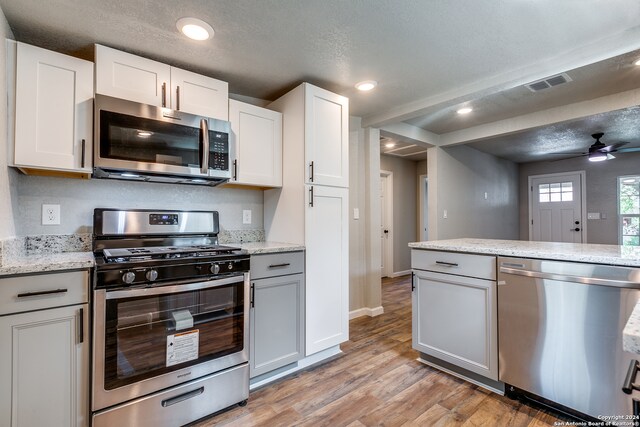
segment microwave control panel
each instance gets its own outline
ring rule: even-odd
[[[209,132],[210,150],[210,160],[209,165],[211,169],[225,171],[229,170],[229,151],[228,134],[217,132]]]

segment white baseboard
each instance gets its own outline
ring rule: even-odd
[[[338,345],[311,355],[304,358],[286,368],[277,370],[271,373],[264,374],[250,380],[250,391],[252,391],[276,380],[291,374],[313,365],[321,363],[327,359],[334,357],[342,352],[339,345]]]
[[[411,274],[411,271],[413,270],[406,270],[404,271],[394,272],[388,277],[393,278],[397,277]]]
[[[377,307],[373,308],[366,307],[355,310],[349,313],[349,319],[351,320],[360,317],[365,316],[374,317],[383,314],[384,310],[382,306]]]

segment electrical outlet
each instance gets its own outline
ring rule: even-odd
[[[448,217],[448,213],[446,209],[443,212],[443,219],[447,219]]]
[[[60,204],[42,204],[42,225],[60,225]]]
[[[252,220],[251,218],[252,214],[252,211],[250,210],[243,210],[243,224],[251,224]]]

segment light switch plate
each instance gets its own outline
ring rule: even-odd
[[[443,219],[447,219],[448,217],[448,213],[446,209],[443,212]]]
[[[587,218],[590,220],[597,220],[601,219],[601,217],[600,213],[596,212],[590,212],[589,214],[588,212]]]
[[[354,208],[353,211],[353,218],[354,220],[358,220],[360,217],[359,212],[359,208]]]

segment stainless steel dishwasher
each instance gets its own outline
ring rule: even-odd
[[[585,415],[602,420],[602,417],[629,416],[625,421],[635,421],[632,416],[638,409],[636,390],[628,394],[622,391],[624,384],[635,381],[635,359],[640,356],[623,351],[622,331],[634,307],[640,298],[640,269],[602,265],[500,257],[498,279],[499,380],[506,383],[507,394],[523,397],[557,408],[575,416]]]

